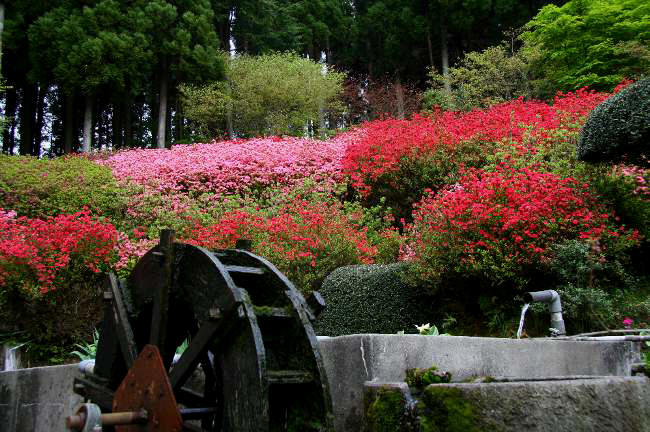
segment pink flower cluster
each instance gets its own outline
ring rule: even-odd
[[[338,182],[343,179],[341,161],[349,142],[362,134],[363,130],[355,130],[325,141],[287,137],[273,137],[244,140],[216,141],[208,144],[178,145],[169,150],[147,149],[126,150],[96,161],[111,168],[116,178],[127,179],[141,185],[153,187],[158,191],[199,192],[210,192],[220,195],[236,193],[246,189],[276,184],[290,184],[310,176],[318,181]]]

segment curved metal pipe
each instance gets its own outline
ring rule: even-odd
[[[524,299],[527,303],[538,302],[547,303],[549,306],[549,310],[551,314],[551,328],[556,329],[557,331],[556,335],[560,336],[566,334],[565,326],[562,315],[562,310],[560,296],[555,290],[546,290],[544,291],[529,292],[524,294]]]

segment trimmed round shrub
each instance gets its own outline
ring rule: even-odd
[[[415,325],[431,322],[432,308],[431,297],[423,291],[407,284],[402,279],[402,272],[407,264],[401,263],[384,265],[357,265],[338,268],[326,278],[320,292],[328,305],[316,322],[316,330],[318,335],[336,336],[349,334],[376,333],[393,334],[403,330],[408,333],[415,333]]]
[[[645,79],[629,86],[619,93],[609,98],[595,108],[587,120],[580,136],[577,151],[579,160],[592,162],[612,160],[616,160],[626,156],[634,158],[642,155],[650,150],[650,79]]]

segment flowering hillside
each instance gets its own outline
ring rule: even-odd
[[[124,276],[156,241],[160,228],[174,228],[180,241],[211,248],[230,248],[240,238],[252,239],[253,251],[267,257],[305,292],[318,288],[323,279],[337,267],[353,264],[388,263],[403,260],[411,264],[405,278],[441,296],[441,303],[486,324],[512,314],[516,296],[528,289],[555,288],[562,291],[568,314],[577,316],[586,307],[609,323],[628,313],[640,314],[645,304],[626,300],[644,276],[635,263],[646,253],[650,204],[647,186],[649,169],[632,165],[590,166],[575,160],[575,142],[588,113],[610,95],[584,90],[557,96],[552,103],[518,99],[489,108],[465,113],[436,111],[407,120],[375,120],[325,141],[282,137],[272,137],[175,146],[171,150],[137,149],[86,158],[71,158],[65,163],[19,159],[24,175],[17,183],[15,173],[0,182],[0,304],[8,298],[47,298],[52,292],[67,290],[79,280],[91,280],[95,272],[112,268]],[[78,182],[73,192],[65,193],[68,182]],[[0,157],[0,163],[10,167],[14,160]],[[586,299],[598,300],[589,306]]]
[[[359,139],[364,131],[356,130],[336,137],[327,141],[318,141],[289,137],[275,137],[213,142],[208,144],[178,145],[169,150],[147,149],[124,150],[97,162],[111,168],[116,178],[131,181],[141,185],[153,187],[162,192],[174,191],[178,192],[211,193],[219,196],[238,193],[253,188],[260,188],[272,185],[292,185],[307,177],[319,181],[339,183],[343,181],[341,161],[349,144]]]

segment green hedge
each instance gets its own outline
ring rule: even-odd
[[[316,323],[317,334],[331,336],[365,333],[396,333],[403,330],[408,333],[416,333],[414,326],[431,321],[432,309],[431,298],[423,291],[402,282],[402,272],[407,264],[398,263],[385,265],[361,265],[341,267],[330,274],[324,281],[320,292],[328,305]]]
[[[109,168],[97,164],[85,158],[76,156],[51,159],[40,159],[28,156],[12,156],[0,155],[0,208],[16,211],[20,216],[43,218],[64,213],[73,213],[88,207],[93,214],[109,217],[114,223],[122,219],[126,205],[125,192],[119,188]]]
[[[626,156],[634,158],[650,151],[650,79],[644,79],[628,87],[616,95],[609,98],[594,109],[587,120],[581,133],[578,145],[578,156],[580,160],[592,162],[616,160]]]

